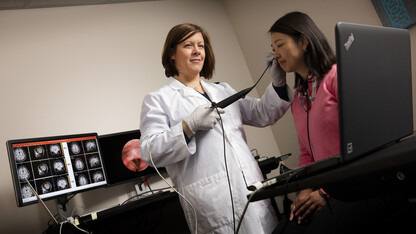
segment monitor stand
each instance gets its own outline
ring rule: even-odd
[[[56,198],[56,203],[58,210],[60,218],[60,220],[64,221],[67,220],[68,217],[72,216],[71,212],[72,211],[67,209],[69,200],[67,196],[68,195],[64,195]]]
[[[33,193],[36,197],[38,201],[42,206],[51,218],[55,223],[55,224],[59,224],[59,223],[55,218],[54,216],[46,205],[43,201],[39,196],[33,187],[30,183],[27,178],[24,178],[26,182],[29,186]]]
[[[68,200],[66,195],[62,196],[57,197],[57,204],[61,206],[57,208],[64,210],[62,211],[66,212],[67,211],[66,207],[66,203],[67,204],[69,200]]]

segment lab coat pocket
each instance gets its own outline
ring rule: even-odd
[[[198,226],[198,232],[203,233],[212,232],[221,227],[232,223],[232,212],[230,196],[226,174],[225,171],[212,176],[204,178],[194,183],[183,188],[185,197],[193,204],[197,212]],[[189,204],[181,200],[185,213],[188,217],[188,224],[192,231],[195,229],[195,223],[193,211]]]

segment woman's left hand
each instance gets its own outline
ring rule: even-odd
[[[312,219],[326,204],[326,202],[324,198],[320,195],[318,190],[314,191],[311,189],[306,189],[301,191],[295,200],[292,204],[291,209],[290,220],[297,218],[298,223],[300,223],[304,220],[311,218]]]

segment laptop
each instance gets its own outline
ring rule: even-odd
[[[353,160],[370,154],[413,133],[412,83],[411,68],[410,38],[408,30],[403,29],[338,22],[335,28],[338,81],[338,92],[340,143],[340,154],[331,156],[308,165],[279,175],[273,178],[263,181],[263,187],[286,182],[289,178],[294,179],[309,176],[320,171],[342,165]]]

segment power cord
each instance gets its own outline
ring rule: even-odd
[[[283,204],[283,208],[286,219],[283,227],[282,228],[282,233],[285,229],[289,221],[290,207],[292,202],[288,197],[288,185],[291,180],[296,177],[301,175],[305,170],[305,168],[299,168],[291,174],[289,176],[285,183],[285,190]]]
[[[216,110],[220,118],[220,123],[223,135],[223,144],[224,150],[223,148],[224,156],[224,160],[226,173],[228,182],[230,195],[231,201],[232,210],[233,222],[233,227],[234,233],[236,233],[236,229],[235,223],[236,225],[235,215],[235,211],[233,199],[232,192],[231,184],[230,179],[227,162],[226,151],[225,134],[225,130],[224,130],[222,118],[219,112],[218,107],[215,107]]]
[[[76,222],[74,218],[70,217],[68,221],[68,223],[69,223],[73,226],[80,231],[84,232],[85,233],[89,234],[91,233],[87,231],[78,227],[78,225],[74,222]]]
[[[80,231],[85,233],[90,234],[90,232],[83,229],[77,226],[79,225],[76,223],[77,222],[75,221],[79,219],[74,219],[73,217],[69,217],[66,222],[70,224],[74,227]],[[61,234],[62,232],[62,228],[65,222],[61,222],[60,224],[59,233]]]
[[[246,204],[242,214],[239,221],[237,229],[235,233],[236,234],[238,234],[239,231],[242,223],[242,221],[246,212],[251,201],[253,197],[258,190],[257,188],[250,196]]]

